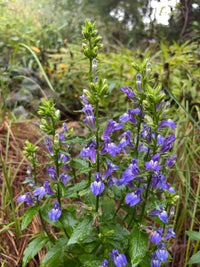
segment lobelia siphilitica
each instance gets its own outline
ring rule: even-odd
[[[104,118],[100,113],[102,99],[108,96],[108,85],[98,72],[98,50],[102,47],[99,36],[94,24],[87,20],[83,30],[83,51],[85,56],[89,61],[89,70],[88,74],[89,84],[88,88],[83,90],[81,98],[83,105],[82,111],[85,116],[84,121],[88,131],[87,136],[74,135],[73,129],[68,130],[65,122],[60,121],[60,112],[56,109],[52,100],[43,100],[43,106],[39,107],[38,113],[41,117],[40,129],[46,134],[46,151],[50,160],[46,165],[47,179],[43,185],[39,185],[36,172],[39,163],[37,159],[38,148],[27,141],[24,152],[31,165],[27,171],[28,177],[26,181],[29,185],[29,192],[17,198],[17,202],[24,202],[31,207],[26,212],[22,220],[22,229],[26,228],[35,214],[39,215],[43,229],[29,244],[23,253],[23,267],[46,244],[46,254],[40,266],[92,266],[104,267],[109,266],[147,266],[158,267],[172,259],[167,249],[173,245],[173,240],[176,236],[173,230],[173,218],[170,214],[170,210],[173,209],[178,197],[167,179],[169,169],[175,164],[176,156],[172,152],[173,143],[176,139],[174,132],[176,125],[168,116],[169,110],[169,103],[165,101],[165,94],[162,90],[162,86],[154,83],[151,74],[151,65],[147,59],[142,65],[133,64],[137,74],[132,87],[126,85],[120,89],[125,100],[129,102],[129,110],[114,120],[111,114]],[[59,123],[63,124],[63,131],[58,133],[56,129]]]

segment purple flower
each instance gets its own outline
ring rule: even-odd
[[[146,152],[148,152],[148,147],[144,146],[143,143],[144,142],[141,142],[139,143],[138,152],[144,150]]]
[[[63,126],[63,131],[67,133],[67,125],[64,121]]]
[[[166,177],[161,173],[157,173],[159,174],[152,175],[151,184],[152,187],[153,185],[154,189],[157,189],[160,185],[160,188],[163,192],[165,188],[166,190],[166,182],[165,184]]]
[[[107,165],[107,169],[104,174],[102,178],[103,179],[104,179],[109,176],[111,175],[114,170],[118,170],[119,168],[115,165],[112,163],[108,162]]]
[[[97,172],[96,174],[95,172],[95,180],[90,186],[91,190],[94,195],[100,195],[104,190],[104,183],[101,182],[101,174]]]
[[[33,205],[34,204],[33,201],[34,198],[31,197],[30,192],[28,192],[24,195],[22,195],[17,198],[17,203],[20,202],[25,202],[29,205]]]
[[[124,150],[125,145],[126,146],[134,148],[132,147],[134,147],[132,143],[132,140],[130,134],[131,133],[130,130],[128,131],[123,133],[122,135],[123,137],[118,146],[120,149],[120,150]]]
[[[147,169],[151,169],[153,171],[160,172],[158,171],[162,168],[160,167],[162,166],[158,165],[159,157],[160,156],[157,152],[157,154],[153,156],[150,162],[145,162],[146,168]]]
[[[148,144],[151,144],[152,132],[152,131],[151,127],[147,127],[145,126],[143,131],[142,132],[141,136],[146,140]]]
[[[173,142],[176,140],[175,135],[171,134],[168,138],[167,137],[163,143],[163,146],[162,147],[159,151],[162,153],[164,153],[171,149],[173,145]]]
[[[49,216],[50,220],[58,220],[61,215],[61,211],[60,206],[58,201],[57,200],[54,204],[54,208],[53,209],[49,211]]]
[[[126,266],[127,264],[127,260],[125,255],[124,254],[120,254],[119,255],[118,250],[113,249],[112,253],[110,253],[110,257],[114,259],[114,262],[117,267]]]
[[[157,246],[160,242],[162,238],[161,237],[163,230],[163,228],[159,228],[159,229],[155,231],[151,231],[153,232],[149,235],[149,241],[153,243],[154,241]]]
[[[53,156],[53,151],[50,139],[47,137],[46,140],[46,146],[50,155]]]
[[[136,102],[137,102],[137,97],[136,99],[135,94],[132,87],[126,85],[126,88],[121,87],[120,91],[126,93],[128,97],[129,98]]]
[[[139,168],[137,164],[138,163],[136,159],[132,159],[131,162],[131,164],[129,166],[122,175],[121,180],[120,178],[121,184],[127,185],[125,184],[127,184],[134,179],[140,180],[144,180],[146,178],[144,177],[138,177],[136,176],[140,174]]]
[[[164,127],[167,126],[171,127],[173,130],[177,127],[174,122],[170,119],[162,121],[161,122],[159,126],[158,129],[159,130]]]
[[[105,259],[102,264],[103,265],[98,266],[101,267],[108,267],[108,261]]]
[[[104,140],[108,137],[109,137],[110,134],[116,130],[118,130],[124,127],[119,123],[116,122],[112,120],[109,120],[109,122],[104,131],[102,136],[102,140],[103,138]]]
[[[156,254],[152,254],[151,267],[160,267],[160,260],[158,259]]]
[[[165,162],[165,165],[167,165],[166,168],[169,169],[174,165],[176,161],[177,155],[173,155],[171,159],[168,157]]]
[[[159,244],[159,246],[157,252],[156,250],[156,254],[157,258],[161,261],[165,261],[164,262],[166,261],[168,257],[168,253],[166,249],[165,250],[165,245],[166,244],[163,243]]]
[[[84,94],[81,96],[80,97],[84,103],[84,104],[89,105],[90,104],[87,100],[86,94],[85,96]]]
[[[115,157],[116,155],[116,153],[120,153],[120,150],[118,146],[112,142],[111,141],[109,137],[108,136],[105,140],[104,146],[103,147],[100,152],[100,154],[103,154],[108,153]]]
[[[61,183],[62,181],[65,186],[68,180],[69,179],[72,177],[67,174],[62,173],[59,177],[59,178],[61,181]]]
[[[165,235],[162,239],[163,240],[164,240],[168,239],[172,237],[176,238],[176,234],[175,233],[172,229],[173,228],[168,228],[168,229]]]
[[[141,108],[139,107],[135,109],[129,109],[128,114],[126,113],[121,116],[119,120],[119,121],[123,123],[127,121],[129,121],[133,123],[133,124],[137,124],[137,122],[134,116],[134,114],[140,114],[141,110]]]
[[[133,206],[142,201],[141,196],[142,192],[142,188],[136,188],[136,191],[131,193],[129,193],[126,195],[126,199],[125,200],[127,204],[130,204],[130,206]]]
[[[162,222],[163,221],[164,223],[168,223],[168,219],[167,212],[163,210],[162,206],[160,206],[160,209],[162,210],[153,209],[155,210],[149,211],[148,212],[150,216],[158,216]]]
[[[90,143],[86,142],[85,146],[81,151],[80,153],[82,157],[90,157],[91,160],[94,164],[96,160],[96,142],[92,139],[89,140]]]
[[[53,167],[49,166],[47,168],[48,177],[49,175],[50,179],[52,179],[54,181],[58,181],[56,171],[54,167],[53,165]]]
[[[46,181],[45,180],[44,185],[43,187],[39,187],[34,190],[33,193],[34,196],[38,196],[38,200],[44,196],[46,194],[50,195],[54,195],[55,192],[51,189],[48,182]]]
[[[87,121],[86,122],[88,126],[91,130],[96,130],[95,120],[93,111],[94,107],[93,108],[90,104],[86,104],[84,108],[81,110],[85,113],[86,119],[83,121]]]

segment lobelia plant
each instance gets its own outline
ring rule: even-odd
[[[108,93],[108,87],[105,80],[100,76],[96,76],[97,68],[98,49],[102,46],[98,42],[102,39],[98,34],[94,23],[87,21],[83,31],[84,42],[83,46],[84,54],[89,60],[89,88],[84,90],[81,98],[84,106],[82,110],[85,115],[85,120],[88,131],[87,137],[73,135],[73,129],[68,130],[66,123],[59,120],[60,113],[55,107],[52,100],[47,101],[43,100],[44,106],[40,106],[38,114],[42,117],[40,127],[47,135],[46,141],[47,153],[50,159],[47,167],[48,181],[45,181],[43,186],[39,186],[36,178],[37,158],[37,149],[27,141],[25,149],[25,153],[32,166],[28,168],[30,192],[18,197],[17,202],[25,202],[31,206],[24,214],[22,222],[22,231],[26,228],[31,221],[34,215],[39,214],[44,231],[37,234],[24,251],[23,266],[27,264],[45,244],[47,252],[40,266],[87,266],[99,266],[103,267],[110,266],[147,266],[158,267],[170,260],[170,255],[167,250],[171,239],[176,237],[172,227],[172,217],[170,211],[174,206],[178,197],[173,188],[167,180],[167,172],[175,163],[176,155],[170,156],[175,137],[174,133],[169,134],[169,127],[173,130],[177,127],[167,115],[169,111],[161,85],[154,85],[151,76],[151,64],[146,60],[141,66],[133,64],[138,73],[134,84],[135,90],[129,86],[121,87],[121,92],[126,94],[130,102],[130,107],[127,113],[121,115],[118,122],[114,121],[112,117],[108,120],[100,115],[101,101]],[[59,123],[63,123],[63,132],[58,134],[55,127]],[[78,157],[74,150],[79,148],[76,144],[83,145]]]

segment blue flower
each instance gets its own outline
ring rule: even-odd
[[[150,216],[158,216],[160,220],[164,222],[164,223],[168,223],[168,219],[167,212],[163,210],[162,206],[160,206],[160,209],[162,210],[153,209],[155,210],[149,211],[148,212]]]
[[[95,172],[95,180],[90,186],[91,190],[94,195],[100,195],[104,190],[104,183],[101,182],[101,174],[97,172],[96,174]]]
[[[50,195],[54,195],[55,192],[51,189],[48,182],[46,181],[45,180],[44,185],[43,187],[39,187],[34,190],[33,193],[34,196],[38,196],[38,200],[44,196],[46,194]]]
[[[111,175],[114,170],[118,170],[119,168],[115,165],[112,163],[108,162],[107,165],[107,169],[104,174],[102,178],[104,179],[109,176]]]
[[[98,266],[101,267],[108,267],[108,261],[105,259],[102,264],[103,265]]]
[[[165,162],[166,168],[169,169],[174,165],[176,161],[177,155],[173,155],[171,159],[168,157]]]
[[[103,147],[100,152],[100,154],[103,154],[108,153],[115,157],[116,155],[116,153],[120,153],[120,150],[118,146],[112,142],[111,141],[109,137],[108,136],[105,140],[104,146]]]
[[[176,234],[175,233],[172,229],[173,228],[168,228],[168,229],[165,235],[162,239],[163,240],[164,240],[168,239],[172,237],[176,238]]]
[[[125,200],[127,204],[130,204],[130,206],[133,206],[142,201],[141,196],[142,192],[142,188],[136,188],[136,191],[131,193],[129,193],[126,195],[126,199]]]
[[[118,146],[120,149],[121,151],[122,149],[125,153],[126,151],[125,148],[124,150],[125,146],[131,147],[133,148],[134,147],[132,143],[132,140],[130,135],[131,131],[130,130],[128,131],[123,133],[122,135],[123,137]]]
[[[135,94],[132,87],[126,85],[126,88],[121,87],[120,91],[126,93],[128,97],[129,98],[136,102],[137,102],[137,97],[136,99]]]
[[[104,140],[109,137],[110,134],[116,130],[118,130],[124,127],[119,123],[116,122],[112,120],[109,120],[109,122],[104,131],[102,136],[102,140],[103,138]]]
[[[49,211],[49,216],[50,220],[58,220],[61,215],[61,211],[60,206],[58,201],[57,200],[54,204],[54,208],[53,209]]]
[[[177,127],[174,122],[170,119],[166,119],[168,120],[161,121],[160,126],[159,124],[158,130],[159,130],[164,127],[167,126],[171,127],[173,130]]]
[[[156,254],[152,254],[151,267],[160,267],[160,260],[158,259]]]
[[[163,228],[159,228],[158,230],[154,231],[151,232],[149,236],[149,241],[153,243],[154,241],[157,246],[160,242],[162,238],[161,236],[163,231]]]
[[[61,181],[61,183],[62,181],[65,186],[67,182],[67,181],[72,177],[67,174],[62,173],[59,177],[59,178]]]
[[[96,142],[92,139],[89,140],[90,143],[86,142],[85,146],[81,151],[80,153],[82,157],[90,157],[91,160],[94,164],[96,160]]]
[[[58,181],[55,168],[54,169],[54,165],[53,167],[49,166],[48,165],[47,170],[48,176],[54,181]]]
[[[91,130],[96,130],[95,120],[93,111],[94,107],[93,108],[90,104],[86,104],[84,108],[82,110],[85,114],[86,117],[84,121],[86,121],[86,122],[88,126]]]
[[[137,124],[137,122],[134,116],[134,114],[140,114],[141,110],[141,107],[139,107],[135,109],[129,109],[128,113],[129,114],[125,113],[120,117],[119,121],[123,123],[127,121],[129,121],[134,124]]]
[[[118,250],[113,249],[112,253],[110,253],[110,257],[114,259],[114,262],[117,267],[126,266],[127,264],[127,260],[125,255],[124,254],[120,254],[119,255]]]
[[[156,254],[157,258],[161,261],[165,261],[164,262],[166,261],[168,257],[168,253],[166,249],[165,250],[165,245],[166,244],[163,243],[159,244],[159,246],[157,252],[156,250]]]
[[[151,169],[153,171],[160,172],[158,171],[162,168],[160,167],[162,166],[158,165],[159,157],[160,156],[157,152],[157,154],[153,156],[150,162],[145,162],[146,168],[147,169]]]
[[[46,146],[50,155],[53,156],[53,151],[50,139],[47,137],[46,140]]]
[[[138,177],[136,176],[140,174],[139,168],[137,164],[138,163],[136,159],[132,159],[131,162],[131,164],[129,166],[122,175],[121,180],[120,178],[121,184],[127,185],[125,184],[127,184],[134,179],[141,180],[147,179],[144,177]]]
[[[167,137],[163,143],[163,146],[162,147],[159,151],[163,153],[164,153],[171,149],[173,145],[173,142],[176,140],[175,135],[171,134],[168,138]]]
[[[17,203],[20,202],[25,202],[29,205],[33,205],[34,204],[33,201],[34,198],[31,197],[30,192],[28,192],[24,195],[22,195],[17,198]]]
[[[148,144],[151,144],[152,132],[152,131],[151,127],[144,126],[144,128],[142,132],[141,137],[142,137],[146,140]]]

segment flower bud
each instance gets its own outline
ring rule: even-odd
[[[92,69],[93,75],[95,75],[97,68],[97,61],[95,57],[92,61]]]
[[[59,148],[60,144],[60,142],[59,135],[57,134],[55,134],[54,140],[54,144],[56,148]]]
[[[149,76],[151,72],[151,63],[149,62],[147,62],[146,67],[146,75]]]
[[[142,92],[142,76],[139,72],[139,74],[137,74],[136,79],[136,86],[139,92]]]

